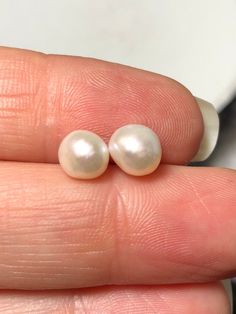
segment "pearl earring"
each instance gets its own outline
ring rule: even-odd
[[[115,163],[125,172],[132,175],[137,176],[143,176],[152,173],[158,166],[160,162],[162,153],[160,142],[156,134],[149,128],[143,125],[135,124],[131,124],[122,127],[116,130],[111,137],[109,143],[109,151]]]
[[[72,132],[65,137],[61,143],[59,149],[58,154],[59,162],[64,171],[70,176],[74,178],[81,179],[92,179],[97,177],[103,174],[108,166],[109,158],[109,153],[107,145],[105,143],[99,136],[92,132],[83,130],[78,130]]]

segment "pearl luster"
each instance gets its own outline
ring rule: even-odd
[[[158,166],[160,162],[161,158],[162,151],[161,147],[160,142],[156,134],[149,128],[143,125],[135,124],[131,124],[122,127],[116,130],[113,134],[110,140],[109,145],[109,150],[112,157],[115,163],[125,172],[132,175],[137,176],[141,176],[149,174],[153,172]]]
[[[72,132],[65,137],[61,143],[59,148],[58,155],[59,161],[64,171],[70,176],[79,179],[90,179],[95,178],[101,175],[106,169],[108,165],[109,159],[109,153],[107,145],[105,143],[99,136],[92,132],[83,130],[78,130]]]

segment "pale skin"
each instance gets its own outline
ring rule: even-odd
[[[174,80],[155,74],[111,63],[76,57],[55,56],[8,48],[0,48],[0,282],[0,313],[95,313],[222,314],[229,313],[229,303],[226,295],[218,280],[236,275],[236,171],[214,168],[198,168],[185,166],[197,152],[203,133],[202,117],[194,98],[188,90]],[[119,170],[114,164],[110,165],[106,173],[98,179],[83,181],[72,179],[65,175],[58,164],[57,150],[60,142],[66,134],[79,128],[95,132],[107,142],[112,134],[118,127],[131,123],[143,124],[153,129],[159,136],[163,150],[162,164],[154,174],[144,177],[132,177]]]

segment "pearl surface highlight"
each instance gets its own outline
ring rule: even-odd
[[[149,128],[143,125],[135,124],[131,124],[122,127],[116,130],[113,134],[110,140],[109,145],[109,151],[115,163],[125,172],[132,175],[137,176],[143,176],[151,173],[156,170],[159,164],[161,159],[162,151],[159,139],[157,135]]]
[[[108,165],[109,159],[109,153],[107,145],[105,143],[99,136],[92,132],[83,130],[78,130],[72,132],[65,137],[61,143],[59,149],[58,154],[59,162],[64,171],[70,176],[74,178],[81,179],[92,179],[97,177],[104,173]]]

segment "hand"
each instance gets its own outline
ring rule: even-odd
[[[132,313],[187,314],[192,313],[203,314],[229,313],[229,305],[225,292],[217,280],[235,275],[236,263],[236,171],[224,169],[185,167],[198,150],[203,134],[203,122],[199,108],[191,93],[174,80],[155,74],[115,64],[90,59],[61,56],[50,56],[16,49],[0,48],[0,170],[0,286],[3,290],[0,295],[0,313]],[[92,130],[106,141],[118,127],[130,123],[140,123],[150,127],[159,135],[163,150],[163,163],[153,175],[142,177],[133,177],[125,174],[114,165],[110,165],[105,174],[96,180],[74,180],[65,175],[57,163],[57,151],[61,140],[69,132],[76,129]]]

